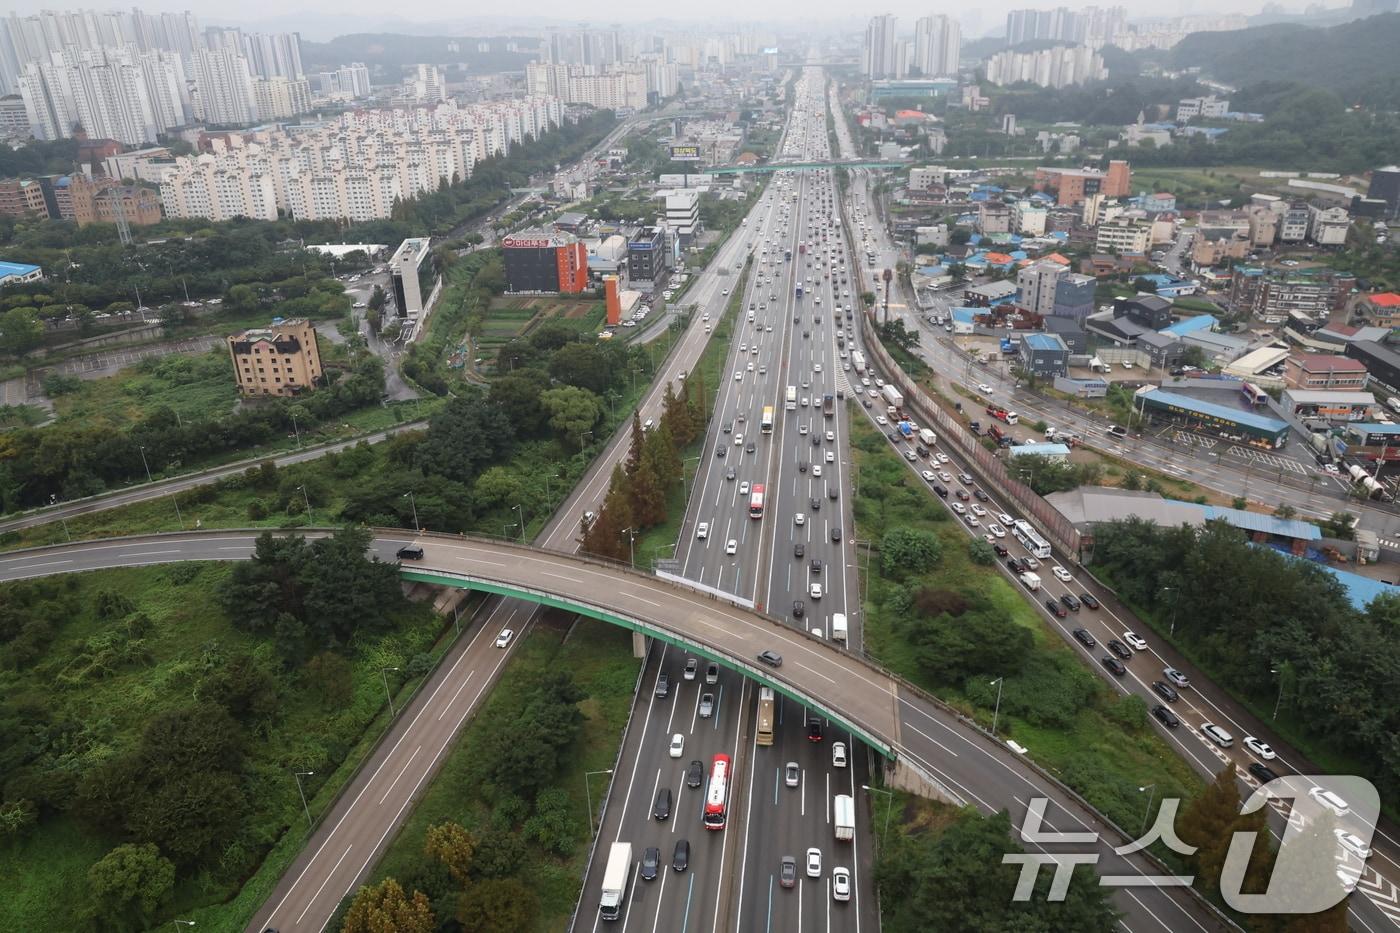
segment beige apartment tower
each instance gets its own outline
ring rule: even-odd
[[[292,397],[313,389],[322,377],[322,368],[314,326],[306,319],[278,319],[270,327],[249,329],[227,338],[240,392],[244,397],[275,396]]]

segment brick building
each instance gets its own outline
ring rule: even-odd
[[[228,337],[227,341],[240,392],[244,397],[265,396],[296,396],[315,387],[323,373],[314,326],[306,319],[276,320],[267,328],[249,329]]]

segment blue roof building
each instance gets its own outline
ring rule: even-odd
[[[0,261],[0,287],[37,281],[43,278],[42,267],[30,264]]]
[[[1054,459],[1068,459],[1071,450],[1067,445],[1055,443],[1027,443],[1007,448],[1009,456],[1014,457],[1031,455],[1042,456]]]
[[[1201,400],[1182,394],[1156,389],[1136,395],[1134,406],[1141,405],[1144,411],[1153,411],[1183,420],[1265,441],[1278,448],[1286,441],[1289,431],[1287,422],[1253,412]]]
[[[1179,337],[1200,331],[1214,331],[1218,325],[1218,319],[1212,315],[1204,314],[1190,317],[1185,317],[1162,329],[1161,333],[1174,335]]]

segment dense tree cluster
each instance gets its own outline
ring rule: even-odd
[[[874,872],[882,906],[882,928],[891,933],[921,933],[930,929],[955,933],[995,930],[1015,930],[1030,933],[1094,933],[1115,927],[1117,914],[1090,866],[1077,867],[1063,902],[1050,902],[1047,897],[1053,872],[1040,871],[1029,902],[1017,902],[1014,897],[1021,866],[1002,863],[1001,856],[1024,851],[1012,840],[1010,819],[1004,810],[988,818],[964,812],[940,829],[895,833],[880,852]]]
[[[1104,569],[1126,601],[1148,608],[1160,625],[1174,624],[1176,637],[1221,686],[1268,706],[1278,701],[1302,734],[1352,757],[1387,799],[1400,792],[1400,707],[1394,687],[1400,666],[1400,597],[1381,595],[1364,609],[1354,609],[1339,581],[1321,568],[1248,543],[1239,530],[1215,521],[1203,528],[1164,528],[1135,519],[1098,526],[1093,561]]]
[[[153,474],[223,453],[251,448],[292,432],[295,427],[303,431],[345,413],[379,402],[384,390],[383,365],[378,358],[365,355],[348,371],[327,374],[335,380],[327,387],[297,399],[273,400],[220,418],[183,420],[170,408],[160,408],[124,432],[93,422],[61,422],[41,428],[20,428],[0,434],[0,512],[9,512],[48,503],[53,496],[66,500],[94,494],[112,487],[145,478],[147,466]],[[180,364],[153,359],[139,365],[152,368]]]
[[[350,527],[309,543],[301,537],[276,537],[267,532],[258,537],[252,559],[236,564],[220,595],[225,610],[235,625],[247,631],[274,637],[287,661],[307,657],[314,649],[346,647],[357,634],[385,630],[391,614],[404,603],[396,565],[363,558],[373,538],[370,530]]]
[[[666,388],[662,416],[653,430],[644,431],[639,416],[634,415],[630,448],[625,463],[615,466],[602,508],[591,522],[585,519],[581,524],[581,547],[588,554],[620,560],[630,560],[632,556],[632,538],[645,529],[666,521],[668,496],[682,481],[684,468],[679,452],[702,434],[704,428],[703,387],[697,377],[685,382],[681,395],[677,395],[669,383]]]

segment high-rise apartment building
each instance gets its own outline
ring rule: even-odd
[[[355,110],[311,129],[301,128],[294,135],[278,128],[220,135],[210,152],[176,158],[161,180],[161,199],[168,216],[222,220],[240,216],[275,220],[281,213],[299,219],[368,219],[388,217],[396,200],[406,200],[470,176],[477,162],[507,152],[510,147],[561,123],[564,105],[555,98],[530,97],[461,107],[449,102],[429,107]]]
[[[158,134],[189,121],[184,97],[184,76],[178,57],[163,52],[140,53],[131,48],[107,48],[91,50],[74,47],[52,55],[48,61],[27,63],[17,82],[33,134],[43,139],[69,138],[80,125],[90,138],[110,138],[132,145],[155,140]]]
[[[992,84],[1005,85],[1024,81],[1043,87],[1060,88],[1082,84],[1092,80],[1102,80],[1108,76],[1101,56],[1089,46],[1073,46],[1060,46],[1029,52],[1006,50],[990,55],[985,62],[986,78]]]
[[[196,116],[207,123],[226,125],[242,125],[254,122],[255,116],[251,74],[247,59],[226,48],[198,50],[193,54],[194,108]]]
[[[864,42],[863,61],[865,75],[871,78],[900,77],[897,68],[896,55],[896,17],[890,14],[885,14],[872,17],[867,26]]]
[[[945,15],[930,15],[916,20],[912,66],[918,68],[923,78],[957,74],[960,66],[960,48],[961,38],[959,22]]]

